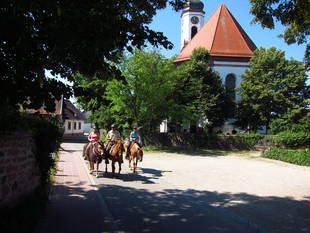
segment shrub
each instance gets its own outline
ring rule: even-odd
[[[245,143],[249,148],[253,148],[258,142],[260,140],[264,138],[264,135],[255,133],[246,133],[242,134],[238,134],[238,135],[243,143]]]
[[[265,153],[264,152],[264,157],[265,157],[291,163],[299,165],[310,166],[310,149],[293,150],[293,149],[273,148]]]
[[[310,132],[310,117],[308,116],[304,116],[304,117],[298,120],[289,119],[288,117],[284,117],[276,119],[271,122],[270,128],[270,132],[273,134],[277,134],[284,131],[303,132]]]
[[[285,131],[280,133],[275,136],[275,142],[280,146],[286,147],[288,148],[292,148],[309,147],[310,143],[310,133],[308,132],[299,132]]]

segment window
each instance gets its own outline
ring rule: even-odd
[[[67,128],[69,130],[71,130],[71,123],[72,122],[68,121]]]
[[[236,89],[236,76],[233,74],[229,74],[226,76],[225,83],[226,91],[231,99],[234,100],[235,100],[236,96],[235,87]]]
[[[230,99],[234,101],[236,100],[236,90],[235,92],[236,84],[236,76],[233,74],[228,74],[225,79],[225,85],[226,91]],[[234,118],[236,115],[236,108],[233,108],[232,112],[229,115],[229,117]]]
[[[191,39],[196,35],[197,31],[198,30],[196,26],[193,26],[191,29]]]
[[[76,126],[77,126],[76,122],[74,122],[74,130],[76,130]]]
[[[78,127],[79,131],[81,128],[81,122],[79,122]]]

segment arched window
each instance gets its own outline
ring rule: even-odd
[[[228,74],[225,79],[225,83],[226,91],[231,99],[234,100],[236,99],[236,94],[235,90],[236,86],[236,76],[233,74]]]
[[[198,30],[196,26],[193,26],[191,29],[191,39],[196,35],[197,31]]]

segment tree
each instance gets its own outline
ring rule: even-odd
[[[302,43],[308,43],[308,38],[310,31],[310,2],[307,0],[250,0],[251,6],[251,13],[254,14],[254,22],[258,22],[264,27],[273,29],[276,21],[280,21],[286,28],[282,35],[286,43],[290,44],[295,43],[301,44]],[[309,55],[310,45],[307,44],[305,55],[305,62],[309,65]]]
[[[177,91],[183,90],[184,94],[182,98],[183,104],[190,106],[193,118],[196,122],[200,118],[207,119],[209,124],[208,126],[210,131],[217,126],[221,126],[228,117],[231,112],[233,112],[233,102],[229,98],[218,74],[212,70],[209,64],[210,60],[210,55],[204,48],[199,48],[194,51],[188,64],[185,64],[187,67],[183,81],[179,83],[180,86]]]
[[[147,52],[143,50],[135,50],[134,55],[127,57],[125,57],[120,66],[120,69],[125,80],[121,81],[115,79],[108,82],[105,98],[110,102],[109,110],[116,122],[123,125],[126,123],[130,124],[135,123],[143,126],[147,130],[154,130],[163,120],[169,116],[171,109],[173,109],[173,101],[171,97],[171,93],[177,80],[174,80],[175,68],[171,59],[169,60],[166,59],[156,51],[151,52]]]
[[[289,109],[300,107],[305,107],[306,94],[307,90],[306,83],[306,72],[305,67],[302,63],[295,60],[285,60],[285,53],[273,47],[269,49],[261,48],[254,52],[254,56],[250,62],[250,67],[245,72],[240,86],[241,102],[239,105],[239,124],[244,127],[248,123],[252,129],[257,129],[258,124],[262,124],[266,125],[268,130],[271,120],[288,113]],[[246,113],[247,119],[241,114]]]
[[[147,42],[155,46],[163,46],[170,49],[172,45],[162,33],[153,31],[147,26],[151,21],[157,10],[165,7],[169,1],[175,8],[181,7],[182,1],[176,0],[172,1],[166,0],[149,0],[143,1],[131,0],[99,1],[95,0],[85,1],[78,0],[74,1],[63,0],[59,1],[19,1],[8,0],[0,2],[0,27],[1,31],[0,40],[0,105],[10,105],[18,107],[18,103],[30,103],[31,107],[38,108],[44,103],[48,108],[52,108],[55,98],[59,99],[62,94],[70,94],[69,87],[45,76],[45,70],[50,70],[53,75],[59,75],[74,82],[74,73],[79,72],[86,77],[95,77],[105,79],[111,75],[116,70],[111,68],[111,62],[116,61],[125,49],[131,50],[132,47],[141,47]]]

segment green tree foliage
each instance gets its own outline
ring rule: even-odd
[[[74,82],[74,75],[77,71],[87,77],[105,78],[115,71],[111,67],[111,61],[115,61],[124,50],[142,46],[147,42],[153,45],[171,49],[172,45],[162,33],[153,31],[147,26],[151,21],[157,10],[165,8],[168,2],[176,8],[180,7],[183,1],[176,0],[172,1],[166,0],[147,0],[143,1],[129,0],[99,1],[95,0],[83,1],[79,0],[73,1],[20,1],[6,0],[0,2],[0,27],[1,31],[0,42],[0,105],[16,105],[30,99],[31,107],[38,108],[44,103],[48,109],[53,109],[54,97],[59,99],[62,94],[70,94],[69,87],[53,79],[48,79],[45,75],[45,70],[50,70],[53,75],[59,75]]]
[[[143,50],[136,50],[133,56],[125,57],[120,66],[120,69],[125,79],[124,81],[114,80],[108,82],[106,95],[106,99],[111,102],[110,107],[110,112],[118,124],[124,124],[127,122],[130,124],[135,123],[142,125],[148,130],[152,130],[159,125],[161,121],[168,117],[174,104],[171,93],[174,88],[176,81],[174,78],[176,70],[171,60],[167,60],[157,52],[147,52]]]
[[[264,27],[270,28],[274,28],[275,21],[280,21],[287,28],[283,34],[284,39],[288,43],[305,43],[310,33],[309,27],[310,29],[310,2],[307,0],[250,0],[251,6],[252,4],[251,13],[255,15],[254,22],[259,22]]]
[[[308,43],[308,38],[310,33],[310,2],[307,0],[250,0],[251,6],[251,13],[254,14],[254,22],[258,22],[264,27],[273,29],[275,25],[275,21],[280,21],[286,28],[282,35],[286,43],[290,44],[295,43],[301,44],[302,43]],[[305,55],[305,61],[309,68],[309,53],[310,45],[307,44]]]
[[[191,106],[193,116],[195,121],[196,120],[201,117],[202,117],[208,120],[209,124],[208,126],[210,130],[217,126],[221,126],[228,117],[233,110],[233,102],[229,98],[218,74],[212,70],[209,64],[210,60],[210,55],[204,48],[199,48],[194,51],[188,64],[186,64],[187,67],[184,79],[183,81],[181,90],[184,91],[189,106]]]
[[[285,60],[285,53],[273,47],[269,49],[261,48],[255,51],[254,56],[251,60],[249,69],[246,70],[239,90],[241,95],[241,102],[239,106],[239,125],[244,127],[248,124],[253,129],[257,129],[258,124],[264,124],[268,127],[271,120],[278,118],[288,113],[292,109],[305,108],[307,95],[306,78],[306,73],[305,66],[300,62],[293,60]],[[242,115],[244,112],[246,115]]]

